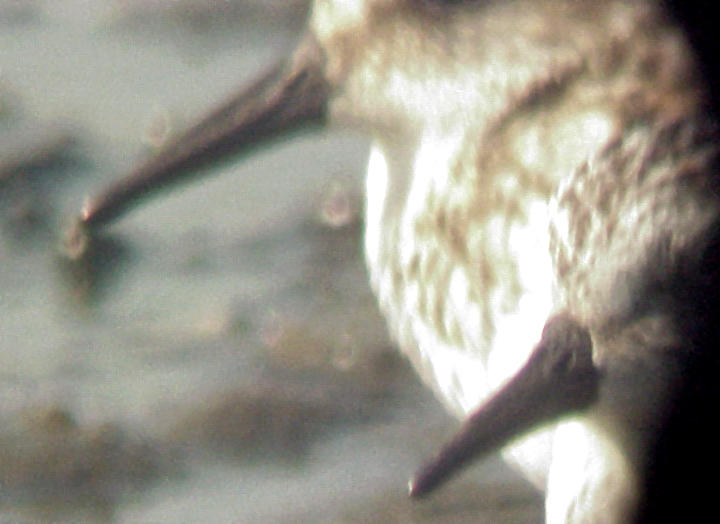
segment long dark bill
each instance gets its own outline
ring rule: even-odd
[[[158,154],[125,177],[120,179],[84,205],[79,224],[86,232],[115,220],[146,196],[183,179],[232,155],[239,154],[300,128],[325,123],[330,86],[323,74],[324,56],[313,39],[307,36],[290,60],[275,69],[240,95],[233,98],[173,142]]]
[[[467,418],[456,435],[441,449],[437,456],[425,465],[410,482],[410,496],[417,498],[427,495],[472,461],[494,451],[539,425],[549,422],[569,413],[587,408],[597,396],[599,374],[593,363],[591,339],[587,330],[567,315],[559,315],[552,318],[546,323],[540,343],[536,346],[527,363],[505,386]]]

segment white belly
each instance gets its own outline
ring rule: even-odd
[[[442,173],[447,172],[446,160],[454,154],[452,147],[436,142],[430,147],[420,147],[418,156],[402,164],[379,145],[372,147],[368,166],[367,195],[366,252],[372,283],[396,341],[424,379],[436,392],[441,400],[459,417],[467,415],[519,369],[538,340],[545,321],[553,309],[553,276],[548,247],[547,206],[540,202],[531,206],[528,220],[507,229],[498,220],[483,233],[485,242],[495,243],[516,261],[522,292],[514,307],[509,307],[502,288],[486,297],[495,328],[490,338],[483,333],[482,314],[487,314],[473,292],[471,280],[462,266],[452,267],[452,260],[437,260],[438,266],[448,266],[442,285],[436,292],[427,292],[432,282],[403,279],[401,266],[407,263],[418,246],[413,235],[413,216],[424,211],[422,207],[426,188],[443,184]],[[551,456],[551,430],[542,430],[515,444],[506,451],[506,457],[540,488],[544,488]],[[444,307],[442,314],[428,315],[434,301],[441,301]],[[406,173],[413,173],[411,181]]]

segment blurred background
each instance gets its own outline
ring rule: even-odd
[[[305,22],[305,0],[0,0],[0,522],[542,522],[542,503],[539,495],[495,458],[477,466],[428,501],[412,504],[405,495],[408,476],[459,426],[429,394],[391,343],[367,283],[362,253],[362,181],[367,145],[363,137],[329,133],[304,136],[213,172],[199,183],[183,186],[133,211],[110,229],[87,260],[72,263],[61,254],[63,232],[86,198],[161,147],[173,134],[275,64],[293,46]]]

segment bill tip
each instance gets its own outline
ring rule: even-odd
[[[88,250],[90,239],[90,235],[83,217],[81,216],[74,219],[70,226],[66,229],[62,237],[61,248],[62,253],[70,260],[77,260],[84,257]]]
[[[419,499],[423,497],[432,491],[432,487],[425,481],[421,475],[417,475],[408,480],[408,496],[412,499]]]
[[[413,478],[408,481],[408,496],[411,498],[418,498],[419,494],[417,489],[417,485],[415,479]]]

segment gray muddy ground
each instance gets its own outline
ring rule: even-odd
[[[389,340],[367,284],[361,249],[362,178],[366,145],[362,137],[328,134],[302,137],[237,164],[225,166],[199,184],[183,187],[137,210],[110,229],[93,256],[83,264],[69,264],[59,253],[61,232],[85,196],[122,173],[233,90],[251,81],[292,45],[303,18],[302,2],[168,0],[87,2],[82,0],[0,1],[0,522],[538,522],[542,520],[541,497],[495,458],[478,467],[427,502],[412,503],[406,499],[406,478],[457,425],[419,383]]]

